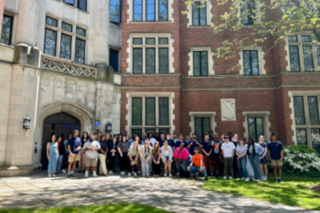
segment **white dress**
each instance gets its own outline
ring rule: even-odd
[[[248,176],[251,178],[255,177],[254,176],[253,168],[252,167],[249,160],[248,156],[246,156],[247,158],[247,168]]]

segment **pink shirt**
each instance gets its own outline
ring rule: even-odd
[[[179,148],[177,148],[176,150],[175,148],[174,158],[180,159],[184,159],[187,160],[190,154],[189,153],[187,149],[185,148],[183,148],[183,149],[178,156]]]

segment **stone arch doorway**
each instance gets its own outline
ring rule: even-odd
[[[73,116],[67,113],[63,112],[59,113],[57,113],[49,116],[45,118],[43,124],[42,145],[41,159],[42,169],[45,170],[47,169],[48,163],[46,152],[46,150],[47,142],[50,141],[52,135],[56,135],[57,137],[61,136],[63,139],[63,141],[68,138],[68,135],[75,129],[79,129],[77,130],[81,131],[81,124],[79,120]]]

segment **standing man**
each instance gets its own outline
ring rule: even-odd
[[[85,176],[83,177],[87,178],[89,174],[89,172],[90,166],[93,173],[93,177],[97,177],[96,169],[98,158],[98,150],[100,150],[101,149],[100,144],[98,141],[94,140],[94,136],[92,135],[91,134],[89,141],[88,141],[85,143],[83,148],[85,152],[85,165],[86,167]]]
[[[231,142],[229,142],[229,136],[225,135],[224,138],[225,143],[223,143],[221,147],[223,158],[224,156],[224,178],[222,179],[227,179],[227,176],[229,176],[229,179],[232,179],[232,172],[233,158],[235,150],[235,147],[233,143]]]
[[[210,142],[214,141],[214,134],[213,130],[210,130],[209,133],[209,140]]]
[[[184,142],[187,147],[188,147],[191,141],[190,136],[191,135],[187,134],[185,136],[185,141]]]
[[[79,135],[79,131],[78,130],[74,130],[73,132],[73,136],[68,140],[68,147],[69,157],[68,174],[67,178],[73,177],[75,176],[73,176],[77,161],[79,161],[80,158],[79,154],[81,147],[81,139],[77,136]],[[71,165],[72,167],[72,172],[71,169]]]
[[[209,169],[212,177],[213,174],[213,170],[211,165],[210,167],[210,156],[212,152],[212,148],[211,143],[209,140],[209,136],[207,135],[205,135],[204,140],[203,144],[202,142],[203,148],[202,147],[203,155],[203,160],[207,174],[208,174]]]
[[[142,133],[141,141],[144,146],[145,143],[146,138],[147,140],[147,133],[145,132]]]
[[[161,134],[160,137],[159,143],[160,149],[162,147],[165,140],[165,134]]]
[[[174,153],[175,145],[175,143],[173,139],[171,139],[171,135],[168,133],[167,132],[166,139],[168,143],[168,146],[170,146],[172,150],[173,154]],[[171,165],[171,169],[172,173],[177,172],[177,168],[175,163],[172,159]]]
[[[201,143],[197,141],[197,137],[195,133],[193,133],[192,136],[192,141],[189,143],[188,148],[191,155],[194,155],[195,154],[194,149],[196,147],[200,147],[201,150],[203,147]]]
[[[283,159],[283,146],[281,142],[277,140],[278,136],[274,133],[272,133],[271,136],[271,140],[268,144],[268,155],[273,167],[273,170],[275,178],[275,182],[281,182],[282,171]],[[277,175],[277,171],[278,169],[278,173]]]
[[[108,174],[106,166],[106,162],[108,150],[108,140],[107,141],[105,135],[102,135],[101,138],[100,142],[99,140],[100,146],[101,147],[100,150],[98,152],[98,156],[100,163],[99,174],[101,175],[108,176]],[[108,139],[109,139],[110,136],[108,136]]]

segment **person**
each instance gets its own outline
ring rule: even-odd
[[[174,142],[171,138],[171,136],[168,132],[166,135],[166,141],[167,141],[169,146],[173,149],[174,145]]]
[[[249,158],[250,163],[253,169],[254,174],[254,178],[253,180],[258,182],[262,181],[262,175],[260,167],[260,161],[261,157],[264,153],[264,148],[259,145],[258,143],[254,143],[254,142],[252,138],[248,138],[248,143],[247,154]]]
[[[129,162],[128,161],[127,154],[128,156],[128,151],[130,147],[130,143],[127,141],[126,136],[122,136],[122,141],[118,143],[118,148],[117,148],[120,155],[120,161],[121,175],[125,175],[125,171],[128,166]]]
[[[209,140],[210,142],[214,141],[214,134],[213,130],[210,130],[209,133]]]
[[[66,169],[68,168],[69,158],[68,142],[71,137],[72,137],[72,133],[71,132],[68,136],[68,138],[63,142],[65,147],[65,154],[63,160],[62,173],[66,173]]]
[[[188,177],[189,175],[189,173],[187,169],[191,162],[192,158],[192,156],[191,156],[186,148],[186,144],[185,143],[181,143],[179,148],[176,148],[176,149],[173,156],[174,156],[174,159],[176,159],[178,163],[178,168],[177,166],[180,175],[183,176]],[[181,136],[180,137],[181,139]],[[182,137],[183,139],[183,136]]]
[[[131,172],[134,176],[137,176],[137,165],[138,161],[139,149],[138,143],[136,140],[133,144],[133,145],[129,150],[128,155],[129,161],[130,159],[129,165],[129,169],[128,176],[131,176]],[[140,136],[135,136],[138,137]]]
[[[83,151],[80,151],[79,169],[79,173],[84,173],[85,169],[85,165],[84,156],[85,155]],[[83,134],[81,138],[81,148],[83,148],[84,144],[89,141],[89,134],[87,132],[83,132]]]
[[[140,155],[142,171],[142,175],[143,177],[148,176],[150,175],[149,164],[149,162],[152,156],[152,147],[150,146],[150,142],[148,138],[145,141],[145,145],[138,151],[140,152],[139,155]]]
[[[94,133],[93,136],[94,136],[94,140],[99,140],[98,137],[98,133]],[[88,137],[89,137],[89,136],[88,135]]]
[[[154,173],[154,177],[159,177],[160,175],[160,160],[161,156],[160,155],[160,151],[159,142],[155,142],[154,147],[153,145],[152,158],[152,165]]]
[[[212,148],[212,151],[210,157],[210,166],[212,167],[212,171],[211,178],[215,178],[216,170],[217,167],[219,175],[222,179],[223,171],[222,154],[221,147],[222,143],[220,142],[219,137],[216,133],[214,136],[214,139],[211,144]]]
[[[150,144],[153,148],[155,141],[156,143],[156,139],[154,137],[152,132],[149,132],[148,134],[148,138],[150,142]]]
[[[233,133],[232,132],[228,132],[227,134],[229,138],[229,141],[232,141],[233,137]]]
[[[145,139],[146,141],[147,136],[146,132],[143,132],[142,135],[141,140],[141,142],[144,146],[145,143]]]
[[[272,133],[270,138],[271,140],[268,144],[268,155],[273,167],[273,171],[275,178],[275,182],[281,182],[282,170],[281,168],[283,164],[283,146],[282,144],[278,139],[277,135],[274,133]],[[278,169],[278,174],[277,172]]]
[[[139,151],[144,145],[141,140],[139,135],[137,134],[135,138],[135,140],[138,144]],[[137,160],[137,169],[139,176],[141,173],[141,162],[140,155],[136,156],[138,157]]]
[[[59,175],[62,165],[64,154],[65,156],[65,149],[63,141],[62,143],[62,138],[63,137],[59,136],[57,141],[58,145],[59,157],[58,156],[57,169],[56,174]]]
[[[183,134],[180,134],[179,137],[179,142],[178,140],[175,144],[175,148],[176,146],[175,150],[178,149],[182,148],[181,147],[181,144],[185,145],[184,144],[184,138]],[[180,167],[179,164],[178,160],[175,156],[174,159],[176,166],[177,170],[177,174],[175,175],[179,176],[180,174],[181,168],[178,167]],[[172,152],[175,153],[175,152],[176,151]]]
[[[185,139],[184,143],[188,146],[189,145],[191,141],[190,136],[191,135],[187,134],[185,135]]]
[[[108,175],[108,174],[106,166],[106,161],[108,150],[108,141],[110,138],[110,134],[107,134],[108,138],[108,140],[106,139],[106,135],[102,135],[101,138],[100,142],[99,140],[100,146],[100,150],[98,152],[98,158],[100,162],[99,171],[99,175],[109,176]]]
[[[50,142],[47,143],[47,158],[49,162],[48,167],[48,177],[55,177],[55,174],[57,170],[57,165],[59,154],[58,145],[56,141],[56,136],[54,135],[52,135]]]
[[[227,136],[224,136],[224,142],[221,147],[223,157],[224,167],[224,175],[223,179],[227,179],[227,175],[229,178],[230,179],[232,179],[232,172],[233,158],[235,151],[235,147],[233,143],[229,141],[229,136],[225,135]]]
[[[225,134],[224,133],[220,133],[219,138],[220,136],[220,143],[224,143],[225,139],[224,141]]]
[[[110,163],[109,170],[109,175],[112,175],[113,174],[116,158],[118,142],[118,138],[115,136],[114,135],[112,142],[108,144],[110,145],[108,146],[109,154],[109,159]]]
[[[86,178],[89,176],[89,172],[90,166],[93,173],[93,177],[97,177],[96,169],[98,158],[98,151],[101,149],[100,144],[98,141],[94,140],[94,136],[92,134],[89,138],[89,139],[90,140],[85,143],[83,148],[85,152],[85,161],[86,169],[84,177]]]
[[[242,178],[242,180],[248,181],[250,180],[248,175],[247,166],[247,148],[248,150],[247,144],[244,143],[245,139],[240,139],[239,144],[236,148],[237,166],[239,171]]]
[[[175,148],[179,148],[180,146],[180,144],[175,144],[180,141],[179,140],[177,137],[177,135],[178,134],[174,133],[173,132],[172,139],[174,143],[172,144],[174,144],[172,148],[173,148],[173,153],[175,150]]]
[[[202,144],[203,148],[202,146],[203,158],[203,162],[205,166],[206,172],[208,175],[209,169],[212,176],[213,174],[213,169],[211,165],[210,167],[210,158],[212,151],[212,146],[210,142],[209,141],[209,137],[210,136],[206,135],[204,137],[204,142]]]
[[[174,161],[172,160],[173,154],[172,148],[168,143],[167,139],[164,143],[163,147],[161,147],[161,157],[163,161],[164,165],[164,174],[165,178],[167,176],[167,172],[169,173],[169,177],[172,177],[171,170],[171,163]]]
[[[98,133],[96,141],[100,141],[101,139],[102,134],[99,130],[98,132],[97,135]]]
[[[133,141],[134,142],[132,138],[135,138],[135,134],[131,134],[133,135],[128,135],[128,141],[130,144],[130,146],[133,145]]]
[[[157,132],[156,131],[155,136],[156,141],[159,141],[160,139],[160,134],[161,133]]]
[[[160,149],[162,147],[164,142],[166,139],[165,140],[165,135],[163,134],[161,134],[159,142]]]
[[[262,134],[259,138],[259,145],[263,147],[265,150],[265,151],[261,158],[260,163],[260,167],[262,174],[262,181],[267,181],[268,170],[267,166],[268,164],[268,160],[267,155],[268,151],[267,144],[264,143],[264,137]]]
[[[234,178],[237,178],[238,177],[239,169],[238,171],[237,160],[237,155],[235,154],[233,158],[233,174]],[[239,139],[238,134],[234,134],[232,139],[233,145],[234,143],[235,149],[239,144]],[[229,132],[231,133],[230,135],[233,133]]]
[[[189,143],[188,148],[191,155],[194,155],[195,154],[194,149],[195,147],[199,147],[201,148],[203,147],[201,143],[198,141],[197,142],[197,137],[195,133],[193,133],[192,136],[192,141]]]
[[[203,162],[203,156],[199,153],[201,148],[199,147],[194,147],[194,153],[195,153],[190,164],[188,168],[188,170],[190,173],[190,174],[194,176],[194,179],[197,179],[197,172],[201,172],[204,176],[206,181],[208,178],[205,170],[205,166]]]
[[[77,162],[80,158],[79,153],[80,155],[81,145],[81,139],[77,136],[79,135],[79,131],[78,130],[74,130],[73,132],[73,136],[68,140],[69,160],[68,173],[68,178],[73,177],[74,172]]]

